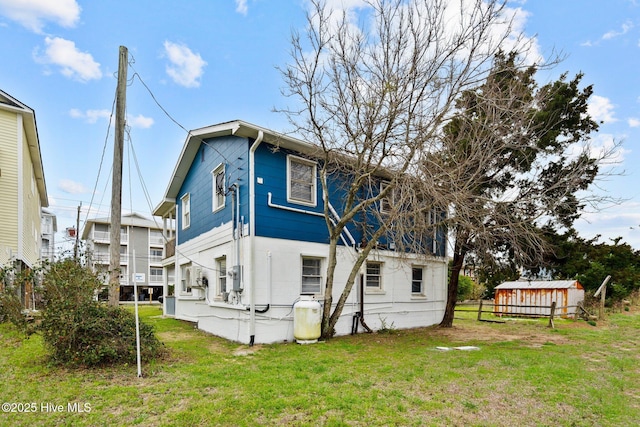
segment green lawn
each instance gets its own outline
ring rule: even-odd
[[[140,315],[155,326],[158,335],[169,351],[166,359],[143,365],[143,377],[138,379],[135,365],[89,370],[65,370],[48,365],[39,335],[24,341],[9,324],[0,325],[0,398],[18,412],[0,414],[0,425],[15,426],[63,425],[110,426],[116,425],[237,426],[275,425],[440,426],[640,426],[640,313],[633,311],[615,315],[593,327],[584,322],[558,320],[553,330],[540,321],[512,321],[502,324],[457,320],[453,329],[429,328],[380,334],[341,337],[313,345],[282,344],[250,347],[232,343],[194,330],[193,325],[161,317],[159,308],[143,307]],[[480,349],[440,351],[438,347],[476,346]]]

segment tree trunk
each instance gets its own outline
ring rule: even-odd
[[[337,238],[333,234],[330,238],[327,272],[327,276],[324,293],[323,309],[321,329],[321,337],[325,339],[333,337],[333,327],[330,326],[331,308],[333,300],[332,296],[333,292],[334,277],[337,260],[336,254],[337,250]]]
[[[457,294],[459,279],[459,275],[462,269],[467,251],[466,247],[466,239],[464,239],[465,243],[463,244],[456,239],[456,245],[455,245],[453,261],[449,281],[447,295],[447,301],[444,316],[439,326],[449,328],[453,326],[454,315],[457,298]]]

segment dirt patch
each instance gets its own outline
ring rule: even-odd
[[[165,342],[171,342],[186,341],[192,338],[193,334],[192,332],[175,332],[171,331],[169,332],[165,332],[157,333],[159,340]]]
[[[460,326],[454,326],[450,328],[434,328],[430,330],[430,335],[435,337],[440,336],[460,345],[465,345],[471,342],[504,342],[519,341],[531,346],[537,347],[548,343],[552,343],[557,345],[569,343],[570,339],[564,335],[553,333],[553,330],[545,327],[519,328],[517,324],[504,324],[491,326],[485,323],[479,322],[470,322]]]
[[[235,356],[244,356],[251,355],[261,350],[262,346],[261,345],[247,346],[244,345],[239,347],[233,352],[234,357]]]

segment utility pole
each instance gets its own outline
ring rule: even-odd
[[[80,203],[77,210],[76,227],[75,239],[74,248],[74,259],[77,263],[78,261],[78,255],[79,235],[79,225],[82,202],[80,202]]]
[[[117,84],[115,130],[112,186],[111,209],[110,250],[110,265],[109,270],[110,274],[108,294],[108,302],[110,306],[118,306],[119,302],[120,284],[119,280],[120,272],[121,215],[122,179],[123,149],[124,141],[125,119],[126,91],[128,59],[128,52],[126,47],[120,45],[119,52],[118,79]]]

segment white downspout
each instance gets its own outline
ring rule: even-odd
[[[250,323],[249,327],[250,343],[251,347],[254,343],[255,337],[255,277],[256,277],[254,264],[255,238],[256,229],[255,224],[255,220],[256,216],[255,211],[255,152],[263,140],[264,135],[263,131],[259,130],[257,138],[251,146],[249,154],[249,178],[250,218],[250,246],[248,254],[249,259],[248,264],[251,271],[249,283],[250,301]]]
[[[271,251],[267,251],[267,268],[268,300],[268,304],[270,305],[272,301],[272,256]]]

